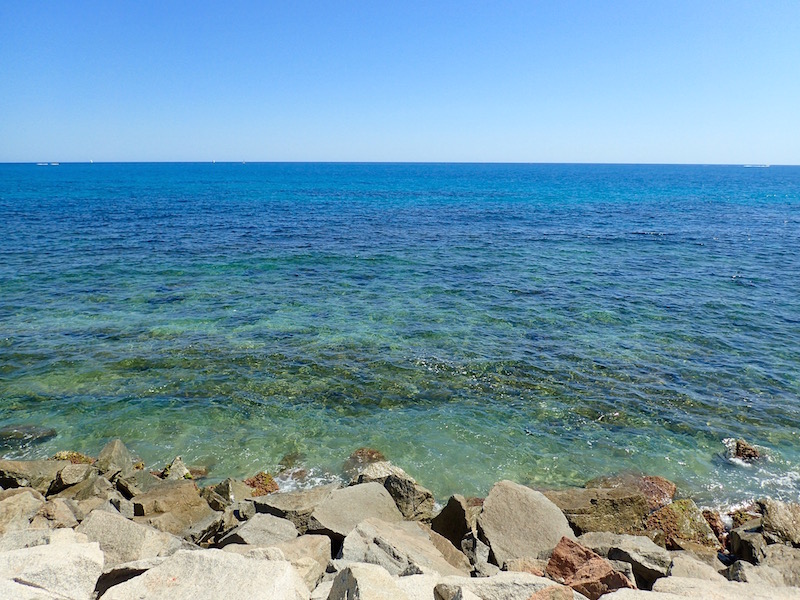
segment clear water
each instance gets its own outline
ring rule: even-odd
[[[0,423],[54,426],[59,436],[46,442],[4,448],[6,457],[45,457],[62,448],[96,453],[110,437],[120,436],[153,467],[181,453],[188,462],[208,464],[214,477],[275,469],[283,454],[299,451],[315,473],[338,473],[343,460],[357,446],[375,446],[443,499],[450,493],[482,494],[500,477],[540,486],[579,484],[592,477],[630,469],[665,476],[705,504],[731,504],[763,495],[799,500],[800,492],[800,168],[568,165],[263,164],[63,164],[59,166],[0,165]],[[768,459],[749,467],[725,459],[723,439],[741,436],[765,449]]]

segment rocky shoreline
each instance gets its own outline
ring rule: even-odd
[[[185,465],[179,457],[157,472],[147,472],[120,440],[113,440],[95,458],[64,451],[49,459],[26,461],[0,460],[0,598],[27,600],[238,599],[313,600],[439,600],[674,599],[683,598],[800,599],[800,505],[766,499],[728,516],[700,510],[690,498],[681,498],[675,485],[660,477],[628,474],[595,479],[582,488],[537,491],[510,481],[498,481],[484,498],[450,497],[440,509],[431,493],[374,449],[359,448],[343,464],[346,482],[284,492],[270,473],[204,485],[206,472]],[[744,445],[740,459],[754,460],[758,454]],[[290,472],[301,478],[301,468]]]

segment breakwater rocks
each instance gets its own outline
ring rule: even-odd
[[[431,493],[377,452],[360,448],[344,465],[350,482],[284,492],[269,473],[202,486],[204,472],[175,460],[159,472],[146,472],[119,439],[108,444],[96,459],[73,452],[63,452],[48,460],[0,462],[0,599],[82,600],[180,599],[273,600],[490,600],[599,599],[800,599],[800,505],[764,500],[727,518],[698,508],[690,499],[676,499],[676,486],[661,478],[630,475],[598,479],[579,489],[537,491],[510,481],[498,481],[483,499],[452,496],[439,510]]]

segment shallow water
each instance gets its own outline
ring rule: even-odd
[[[317,473],[336,473],[351,450],[366,445],[378,448],[442,498],[451,493],[482,494],[500,477],[540,486],[568,485],[620,470],[638,470],[671,478],[703,504],[730,504],[761,495],[800,500],[800,169],[685,166],[318,164],[63,164],[57,167],[0,164],[0,424],[34,424],[57,428],[55,439],[0,450],[7,457],[42,457],[64,448],[96,453],[109,438],[119,435],[153,467],[179,453],[186,461],[210,465],[212,477],[274,469],[286,452],[300,452]],[[763,448],[768,458],[750,467],[726,460],[723,439],[741,436]]]

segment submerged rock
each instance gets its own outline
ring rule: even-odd
[[[16,447],[25,445],[31,443],[39,443],[44,442],[57,436],[57,431],[53,428],[27,424],[19,424],[17,425],[7,425],[0,428],[0,447]]]
[[[741,438],[735,441],[734,456],[745,461],[750,461],[760,458],[760,453],[756,448]]]
[[[341,469],[345,475],[352,478],[365,466],[371,463],[386,461],[386,457],[378,450],[366,447],[361,447],[354,451],[344,463]]]
[[[623,488],[636,489],[647,499],[650,511],[658,510],[672,502],[678,487],[672,482],[662,477],[643,475],[632,473],[623,473],[618,475],[596,478],[586,483],[585,488]]]

